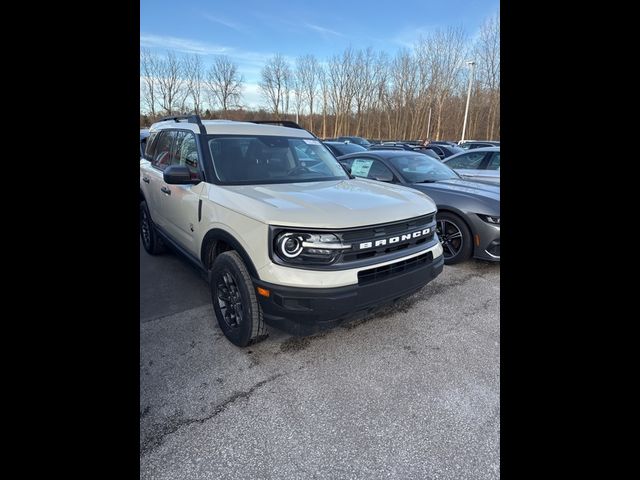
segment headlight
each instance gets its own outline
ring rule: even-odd
[[[335,234],[326,233],[280,232],[275,238],[274,243],[274,251],[279,258],[285,262],[296,264],[329,264],[335,261],[342,251],[351,248],[351,246],[342,244],[340,240]]]
[[[498,216],[478,215],[484,221],[491,224],[500,225],[500,217]]]
[[[283,255],[287,258],[294,258],[298,256],[302,251],[303,247],[302,248],[303,239],[299,236],[295,234],[291,233],[285,233],[287,234],[280,235],[277,241],[277,251]]]

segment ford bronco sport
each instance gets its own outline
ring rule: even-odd
[[[150,255],[160,253],[166,245],[182,253],[208,275],[215,316],[225,336],[235,345],[245,346],[266,336],[265,322],[296,335],[307,335],[332,326],[356,314],[364,314],[381,305],[412,294],[441,273],[443,266],[442,248],[435,232],[435,205],[428,196],[413,189],[352,177],[315,136],[292,122],[242,122],[201,119],[194,115],[167,118],[152,125],[144,156],[140,161],[140,229],[143,246]]]

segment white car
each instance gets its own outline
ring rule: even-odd
[[[215,314],[223,332],[231,342],[241,347],[266,336],[265,322],[295,334],[309,334],[334,325],[352,315],[414,293],[443,271],[442,248],[435,232],[435,204],[427,195],[412,189],[352,177],[316,137],[292,122],[275,122],[279,125],[220,120],[202,121],[196,116],[168,118],[151,126],[144,161],[140,161],[140,225],[142,244],[149,254],[159,254],[167,244],[183,254],[208,275]]]
[[[454,170],[462,177],[467,180],[478,181],[500,185],[500,147],[485,147],[472,149],[463,153],[456,154],[441,161]]]

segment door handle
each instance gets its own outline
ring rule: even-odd
[[[143,177],[142,179],[145,183],[149,183],[150,181],[148,177]]]
[[[161,191],[166,194],[169,195],[171,195],[171,190],[168,188],[164,186],[162,188],[161,186]]]

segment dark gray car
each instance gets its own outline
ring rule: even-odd
[[[366,148],[358,144],[349,142],[344,142],[324,141],[323,143],[336,157],[339,156],[362,151],[366,151]]]
[[[406,151],[380,150],[369,151],[340,156],[339,160],[354,176],[403,185],[419,190],[431,197],[438,207],[437,220],[437,233],[443,245],[445,264],[454,264],[472,257],[493,261],[500,261],[500,190],[499,186],[463,180],[458,174],[441,162],[423,154]]]

